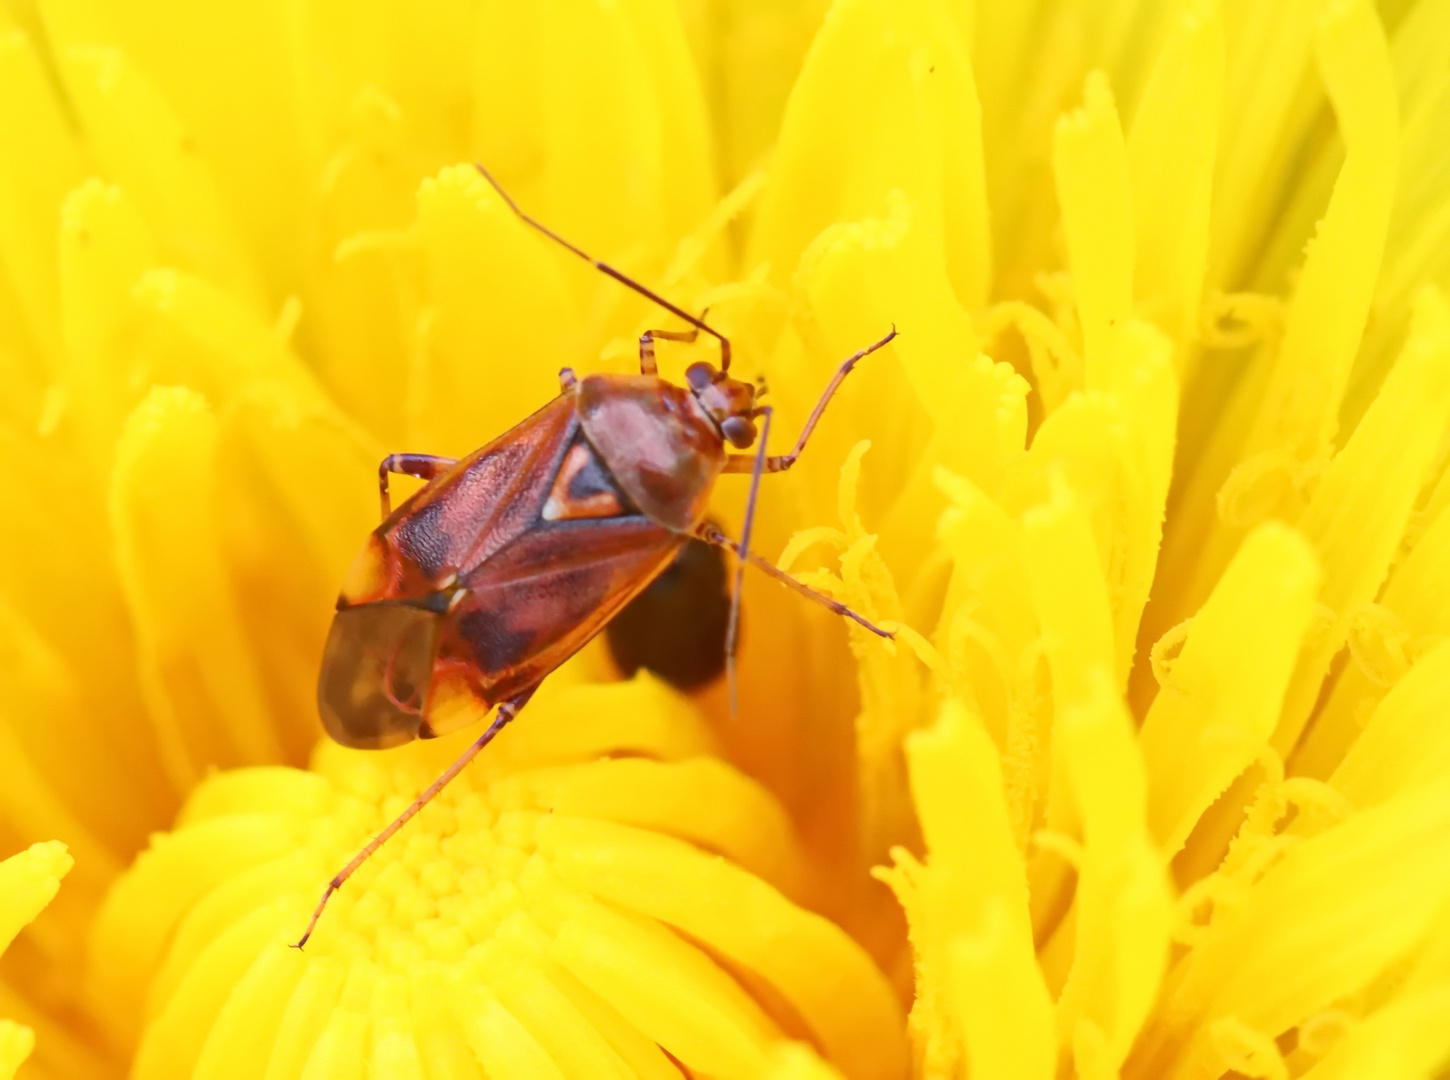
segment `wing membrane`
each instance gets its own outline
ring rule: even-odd
[[[417,737],[423,717],[423,707],[431,682],[441,616],[435,612],[398,603],[378,602],[340,610],[334,618],[325,649],[318,687],[318,707],[325,729],[336,742],[349,747],[375,749],[400,745]]]

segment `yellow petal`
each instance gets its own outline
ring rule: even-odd
[[[1080,91],[1082,75],[1080,40],[1052,33],[1044,40],[1037,11],[1024,5],[981,5],[955,8],[970,46],[981,103],[984,153],[996,270],[992,294],[1020,297],[1031,290],[1033,275],[1041,268],[1043,256],[1051,249],[1059,215],[1051,200],[1052,179],[1042,167],[1051,150],[1052,130],[1060,108]]]
[[[369,1058],[371,1069],[383,1075],[395,1076],[402,1080],[424,1080],[425,1073],[421,1050],[415,1034],[407,980],[398,973],[380,978],[372,998],[370,1011]]]
[[[1404,997],[1380,1008],[1335,1044],[1325,1058],[1303,1075],[1306,1080],[1345,1080],[1371,1076],[1388,1080],[1409,1080],[1432,1075],[1450,1053],[1450,1038],[1443,1020],[1450,1011],[1450,985]]]
[[[827,10],[821,5],[759,5],[733,2],[715,11],[685,8],[680,11],[705,91],[711,126],[727,183],[735,183],[765,161],[778,136],[781,116],[804,59]]]
[[[1206,1032],[1216,1018],[1233,1017],[1269,1039],[1317,1011],[1368,984],[1392,962],[1414,948],[1450,895],[1450,866],[1433,856],[1450,824],[1450,785],[1443,781],[1401,793],[1293,847],[1236,906],[1220,915],[1192,956],[1169,1004],[1170,1016],[1192,1021],[1199,1032],[1181,1063],[1184,1070],[1212,1068],[1216,1053]]]
[[[7,1019],[0,1019],[0,1080],[13,1080],[16,1070],[29,1056],[34,1047],[35,1039],[33,1030]]]
[[[1313,60],[1315,20],[1321,5],[1301,3],[1241,9],[1225,5],[1227,59],[1221,127],[1221,150],[1215,180],[1209,286],[1231,290],[1251,274],[1254,252],[1276,209],[1265,195],[1263,184],[1286,173],[1308,110],[1319,103],[1302,99],[1301,86]]]
[[[348,419],[326,402],[278,380],[266,380],[247,387],[218,416],[215,467],[218,540],[234,593],[249,599],[236,610],[287,761],[301,763],[320,736],[316,715],[316,677],[338,587],[360,544],[379,516],[374,479],[382,451]],[[319,474],[340,478],[337,484],[317,484]]]
[[[902,335],[890,348],[901,360],[909,385],[945,436],[961,418],[952,408],[961,399],[962,361],[975,351],[974,336],[965,312],[952,294],[939,260],[933,257],[930,226],[922,220],[923,209],[897,189],[884,198],[888,216],[832,228],[815,239],[802,258],[802,282],[833,352],[845,350],[844,356],[878,339],[895,325]],[[886,358],[873,356],[868,364]],[[814,402],[801,401],[808,409]]]
[[[83,155],[48,84],[43,65],[28,37],[21,30],[0,29],[0,135],[13,161],[25,161],[24,169],[0,169],[0,253],[30,339],[55,364],[60,352],[54,223],[63,198],[83,177]]]
[[[1252,226],[1245,225],[1266,161],[1282,170],[1295,150],[1280,126],[1309,106],[1295,84],[1311,43],[1315,44],[1321,75],[1347,148],[1345,162],[1300,271],[1281,335],[1273,332],[1259,359],[1236,384],[1188,479],[1161,578],[1177,584],[1165,597],[1166,627],[1192,613],[1236,549],[1240,530],[1270,516],[1294,517],[1303,505],[1303,494],[1332,448],[1341,398],[1368,312],[1398,175],[1399,127],[1393,77],[1382,27],[1368,3],[1338,2],[1323,7],[1305,3],[1249,13],[1239,32],[1265,34],[1262,56],[1247,48],[1230,49],[1223,127],[1224,148],[1215,197],[1210,283],[1232,288],[1241,270],[1224,265],[1245,256],[1235,245],[1262,243],[1255,237],[1268,200],[1259,201]],[[1245,232],[1217,226],[1219,220],[1245,227]]]
[[[1071,787],[1084,837],[1076,899],[1075,952],[1072,967],[1057,1004],[1058,1040],[1078,1042],[1082,1024],[1089,1024],[1102,1035],[1096,1056],[1112,1069],[1123,1062],[1154,1002],[1168,958],[1171,898],[1161,858],[1149,840],[1146,820],[1147,796],[1143,759],[1133,737],[1131,722],[1104,669],[1093,669],[1086,699],[1069,699],[1055,716],[1053,753],[1060,762],[1055,770]]]
[[[287,896],[251,911],[248,915],[215,937],[151,1018],[136,1051],[132,1074],[148,1080],[189,1073],[197,1067],[199,1055],[224,1006],[267,944],[280,950],[291,922],[299,916],[302,907]],[[301,966],[302,957],[288,957],[290,963]],[[254,1030],[253,1035],[263,1035],[265,1030]],[[250,1019],[260,1019],[254,1012]]]
[[[113,889],[91,928],[91,989],[107,1005],[106,1016],[128,1040],[139,1034],[144,1003],[135,988],[148,985],[182,916],[200,897],[231,876],[280,857],[294,848],[297,841],[290,819],[282,814],[234,815],[206,822],[172,836],[159,837]]]
[[[355,966],[342,988],[338,1000],[325,1017],[300,1073],[301,1080],[329,1080],[334,1077],[344,1080],[362,1080],[367,1074],[367,1038],[369,1026],[368,1012],[377,980],[377,970],[366,963]]]
[[[309,1057],[338,1001],[346,975],[346,966],[333,957],[311,958],[296,986],[284,999],[284,1008],[265,1074],[266,1080],[296,1080],[301,1077]]]
[[[1022,517],[1023,550],[1030,595],[1042,635],[1041,644],[1052,679],[1052,714],[1054,721],[1069,708],[1096,695],[1095,681],[1102,675],[1115,683],[1116,660],[1110,599],[1104,578],[1103,557],[1084,498],[1069,485],[1063,466],[1053,461],[1045,471],[1049,500],[1027,510]],[[1077,809],[1061,771],[1064,761],[1053,738],[1049,754],[1046,731],[1039,730],[1034,747],[1039,786],[1046,794],[1045,825],[1054,832],[1072,834],[1077,830]],[[1035,920],[1059,917],[1064,909],[1068,881],[1061,860],[1044,849],[1032,862],[1029,879]],[[1083,410],[1103,403],[1082,398],[1054,415],[1067,428]]]
[[[773,889],[718,857],[709,857],[675,840],[606,823],[556,816],[544,826],[540,841],[564,879],[604,899],[669,923],[767,981],[790,1003],[828,1052],[853,1077],[894,1076],[904,1058],[897,1006],[886,983],[867,956],[831,922],[789,906]]]
[[[1276,523],[1267,523],[1250,533],[1203,608],[1192,620],[1179,655],[1165,664],[1165,678],[1142,725],[1140,739],[1150,784],[1148,819],[1155,840],[1169,858],[1183,845],[1199,817],[1226,788],[1234,776],[1254,760],[1273,731],[1302,640],[1310,624],[1320,576],[1313,550],[1298,534]]]
[[[1289,312],[1284,336],[1246,453],[1255,454],[1274,446],[1284,446],[1300,460],[1310,460],[1334,433],[1338,405],[1366,319],[1380,262],[1398,173],[1399,121],[1393,75],[1383,29],[1371,5],[1360,0],[1344,0],[1328,5],[1316,31],[1316,52],[1327,92],[1332,102],[1348,152],[1328,208],[1309,251]]]
[[[1321,600],[1338,615],[1372,599],[1382,582],[1401,539],[1423,475],[1433,461],[1441,433],[1450,415],[1450,309],[1440,291],[1427,289],[1419,298],[1410,337],[1401,356],[1363,420],[1321,478],[1299,525],[1315,547],[1325,571]],[[1281,754],[1293,746],[1312,707],[1329,661],[1342,642],[1342,632],[1323,636],[1304,652],[1290,687],[1274,742]]]
[[[949,961],[954,995],[961,1017],[966,1053],[974,1076],[996,1080],[1054,1076],[1055,1052],[1050,998],[1040,972],[1034,964],[1024,964],[1020,955],[1020,939],[1003,931],[1010,919],[1005,917],[1000,902],[992,901],[984,907],[981,927],[960,936],[950,944]]]
[[[1198,312],[1207,265],[1211,197],[1226,60],[1223,24],[1218,3],[1212,1],[1175,13],[1169,38],[1158,57],[1135,114],[1127,141],[1133,201],[1134,297],[1167,333],[1181,343],[1198,333]]]
[[[1010,827],[997,750],[978,722],[958,703],[947,702],[934,728],[907,739],[912,785],[929,853],[928,866],[918,886],[925,926],[912,928],[921,946],[945,950],[922,971],[925,978],[933,970],[951,981],[930,991],[947,1001],[974,1075],[985,1077],[1051,1077],[1055,1061],[1051,1003],[1032,951],[1032,928],[1028,919],[1025,868]]]
[[[88,147],[109,180],[127,191],[154,231],[165,262],[207,278],[265,312],[264,293],[209,170],[195,154],[195,139],[185,130],[156,85],[119,50],[81,44],[64,49],[59,58],[70,100],[86,132]]]
[[[120,869],[114,846],[144,835],[145,815],[129,801],[125,783],[99,761],[74,751],[98,736],[82,706],[73,673],[39,632],[0,602],[0,682],[7,690],[0,702],[0,760],[5,763],[5,782],[0,788],[4,819],[22,835],[51,835],[61,838],[77,856],[82,868],[78,878],[82,889],[97,889]]]
[[[1059,119],[1053,147],[1053,165],[1083,336],[1086,388],[1105,389],[1114,331],[1128,316],[1133,299],[1134,220],[1129,164],[1121,127],[1107,78],[1102,72],[1092,72],[1085,83],[1083,107]]]
[[[32,42],[20,29],[0,29],[0,134],[17,161],[26,161],[26,169],[7,168],[0,175],[0,250],[31,339],[54,362],[59,354],[59,312],[55,281],[55,217],[67,192],[79,182],[85,166],[83,155],[46,80],[45,70]]]
[[[550,959],[551,939],[519,912],[505,919],[492,937],[469,955],[469,972],[490,988],[501,1003],[528,1031],[530,1035],[566,1075],[593,1076],[626,1080],[635,1075],[626,1059],[612,1047],[606,1035],[558,982],[569,977]]]
[[[535,9],[502,4],[487,6],[478,22],[473,74],[477,116],[475,136],[486,162],[505,179],[522,181],[522,193],[539,196],[537,209],[554,229],[607,261],[640,246],[651,252],[698,226],[714,203],[714,169],[701,90],[675,6],[654,0],[632,0],[608,6],[577,0],[550,0]]]
[[[1425,654],[1382,700],[1329,782],[1357,806],[1372,806],[1409,786],[1437,779],[1450,769],[1450,740],[1438,718],[1450,686],[1450,640]]]
[[[265,766],[214,774],[191,794],[177,816],[175,824],[180,827],[244,812],[260,806],[272,811],[319,814],[325,812],[331,803],[332,796],[326,781],[317,775],[279,766]]]
[[[290,1000],[310,965],[299,962],[290,950],[264,949],[238,979],[223,1002],[199,1052],[192,1075],[202,1080],[267,1076],[269,1063],[274,1057],[274,1041]]]
[[[657,923],[592,905],[574,904],[557,932],[551,955],[647,1035],[689,1067],[715,1076],[757,1076],[773,1026],[718,968]]]
[[[583,359],[568,330],[577,319],[554,246],[516,219],[473,167],[464,165],[447,168],[419,188],[417,230],[428,274],[430,307],[423,315],[422,346],[406,394],[406,437],[434,453],[461,456],[484,444],[535,411],[558,392],[558,368]],[[480,363],[480,357],[495,357],[514,368],[508,379],[499,379],[492,364]]]
[[[491,787],[491,796],[500,806],[550,810],[555,813],[608,820],[674,835],[710,850],[720,852],[797,900],[806,886],[799,873],[804,860],[791,822],[764,789],[714,758],[702,757],[674,763],[656,762],[635,758],[599,761],[551,769],[538,769],[499,780]]]
[[[54,841],[33,844],[29,849],[0,862],[0,898],[4,899],[0,912],[0,952],[8,947],[22,928],[36,918],[55,896],[62,880],[75,863],[64,844]]]
[[[1365,340],[1346,394],[1342,420],[1350,424],[1362,414],[1395,354],[1409,316],[1413,296],[1424,282],[1447,283],[1446,237],[1450,224],[1450,197],[1444,184],[1431,180],[1450,126],[1450,98],[1446,97],[1447,78],[1441,46],[1450,30],[1450,14],[1433,4],[1416,4],[1392,28],[1391,49],[1400,101],[1402,149],[1400,177],[1386,241],[1383,264],[1376,288],[1373,317],[1366,329]]]
[[[75,864],[64,844],[54,841],[33,844],[26,850],[0,862],[0,952],[4,952],[23,928],[37,917],[55,897],[61,881]],[[33,1029],[0,1017],[0,1079],[9,1080],[34,1049],[35,1035]]]
[[[998,917],[1007,920],[999,932],[1006,942],[1016,940],[1020,960],[1030,965],[1030,928],[1025,919],[1026,884],[1021,855],[1010,830],[1004,801],[998,752],[975,718],[958,702],[949,700],[943,707],[935,727],[908,736],[907,745],[913,795],[921,817],[933,890],[939,895],[931,914],[946,921],[939,931],[949,939],[985,926],[985,904],[1000,902]]]
[[[134,202],[119,188],[91,178],[68,195],[62,211],[59,236],[62,333],[65,350],[65,380],[80,440],[90,457],[98,486],[103,485],[110,470],[115,441],[129,408],[134,404],[135,361],[125,348],[124,335],[130,310],[131,292],[143,274],[157,264],[154,239]]]
[[[1028,457],[1064,467],[1093,511],[1094,525],[1113,611],[1116,666],[1120,678],[1126,680],[1139,634],[1139,624],[1157,563],[1175,445],[1178,392],[1169,340],[1150,324],[1132,318],[1116,330],[1104,380],[1108,393],[1072,398],[1043,423]]]
[[[1045,639],[1044,645],[1053,675],[1054,701],[1059,709],[1093,696],[1092,679],[1098,670],[1112,677],[1116,667],[1111,610],[1098,545],[1082,498],[1069,485],[1060,469],[1048,470],[1049,501],[1032,508],[1023,516],[1023,540],[1032,599]]]
[[[484,987],[462,983],[455,988],[459,1011],[468,1017],[465,1028],[469,1044],[490,1080],[496,1076],[500,1080],[564,1080],[566,1075],[521,1023]]]
[[[238,627],[223,568],[218,558],[212,471],[216,439],[215,422],[203,397],[178,388],[154,390],[129,418],[118,447],[110,501],[121,572],[140,641],[143,685],[171,780],[180,792],[190,789],[207,763],[275,760],[281,755]],[[221,719],[205,726],[194,722],[203,712]]]
[[[886,193],[899,188],[924,217],[928,233],[942,247],[949,280],[960,304],[972,310],[986,302],[990,251],[980,139],[980,115],[970,62],[945,4],[929,0],[851,0],[834,7],[812,46],[783,118],[771,184],[764,197],[750,262],[769,262],[776,280],[787,280],[802,252],[827,225],[882,214]]]
[[[1148,461],[1134,427],[1141,418],[1131,417],[1116,394],[1074,394],[1040,428],[1023,468],[1017,471],[1010,497],[1019,506],[1056,499],[1059,485],[1089,522],[1092,547],[1099,565],[1096,574],[1111,617],[1110,667],[1125,680],[1156,546],[1158,514]],[[1169,360],[1165,349],[1152,358],[1160,371],[1166,372]],[[1025,528],[1035,512],[1028,508],[1023,518]]]
[[[1024,754],[1036,755],[1036,738],[1025,740],[1023,709],[1034,700],[1019,686],[1018,659],[1038,635],[1037,620],[1031,605],[1021,547],[1019,524],[969,480],[942,471],[936,475],[952,504],[943,512],[938,529],[940,540],[953,557],[954,567],[941,619],[947,656],[963,682],[971,686],[989,731],[1008,755],[1004,765],[1011,774],[1036,761],[1023,762]],[[1033,797],[1017,786],[1026,777],[1016,776],[1008,783],[1016,836],[1024,843]],[[1014,718],[1016,746],[1007,751]]]
[[[1393,565],[1377,604],[1350,612],[1349,645],[1355,662],[1347,665],[1324,707],[1295,754],[1294,766],[1302,774],[1323,778],[1341,761],[1346,751],[1362,729],[1364,719],[1417,656],[1450,632],[1450,515],[1432,502],[1422,512],[1432,520],[1408,554]],[[1416,516],[1412,513],[1408,533],[1412,535]]]
[[[630,682],[560,686],[558,678],[550,679],[530,703],[528,722],[515,725],[478,765],[502,774],[555,763],[589,761],[605,755],[640,755],[664,761],[677,761],[715,752],[716,744],[708,726],[688,698],[643,671]],[[318,754],[334,753],[337,749],[324,740]]]
[[[764,1080],[841,1080],[843,1074],[821,1059],[805,1044],[781,1042],[772,1048],[766,1072],[762,1074]]]
[[[822,388],[844,358],[897,328],[901,336],[861,364],[833,403],[831,413],[796,472],[806,496],[807,521],[829,513],[828,506],[812,495],[825,492],[826,479],[853,443],[867,437],[878,448],[872,471],[912,478],[903,486],[891,485],[889,499],[882,499],[869,479],[860,492],[863,511],[871,521],[885,520],[882,543],[893,565],[907,572],[926,558],[926,540],[915,523],[936,513],[941,499],[930,483],[931,471],[938,463],[973,474],[999,472],[998,446],[1011,440],[1012,417],[996,415],[1008,372],[981,371],[967,362],[978,350],[971,322],[954,292],[926,208],[899,189],[883,194],[884,216],[834,225],[817,236],[801,256],[795,284],[809,303],[810,320],[805,326],[809,348],[776,356],[771,373],[780,388],[779,419],[787,430],[806,421]],[[904,426],[912,437],[902,438],[904,415],[922,418]],[[971,422],[979,416],[988,422],[980,428]]]
[[[116,888],[96,925],[92,985],[122,1043],[140,1037],[138,1075],[181,1070],[217,1075],[331,1076],[369,1068],[397,1075],[551,1075],[639,1075],[665,1080],[672,1067],[658,1047],[710,1075],[754,1076],[779,1029],[762,1003],[794,1026],[804,1017],[828,1044],[865,1045],[869,1063],[882,1021],[900,1037],[893,997],[865,954],[834,925],[794,908],[766,885],[727,863],[714,887],[696,871],[721,862],[683,843],[636,828],[520,805],[556,797],[580,812],[629,814],[628,801],[582,799],[559,779],[588,773],[599,755],[622,749],[664,758],[697,756],[706,740],[688,703],[650,681],[569,687],[540,693],[539,735],[518,740],[515,754],[487,755],[377,854],[333,901],[304,954],[283,946],[300,931],[322,880],[410,801],[471,733],[377,754],[331,747],[316,756],[321,777],[273,767],[223,773],[203,783],[184,811],[176,834],[161,838]],[[787,819],[739,777],[715,785],[711,814],[728,828],[756,804],[771,822]],[[753,936],[774,920],[835,975],[830,1010],[814,1002],[816,968]],[[697,921],[729,922],[705,900],[739,893],[763,913],[737,942]],[[673,912],[710,954],[649,917],[618,910],[639,907],[648,898],[685,897],[698,911]],[[555,872],[565,866],[606,868],[588,892]],[[843,1035],[830,1026],[842,999],[864,1034]],[[710,814],[691,825],[687,817],[674,828],[710,839]],[[633,715],[650,723],[599,725]]]
[[[1135,445],[1130,461],[1143,473],[1142,502],[1133,516],[1134,547],[1140,550],[1140,558],[1148,565],[1154,564],[1161,535],[1161,523],[1170,485],[1177,435],[1180,384],[1173,367],[1171,342],[1150,323],[1130,318],[1116,339],[1108,386],[1129,417]],[[1140,584],[1145,597],[1148,582],[1145,580]]]
[[[214,178],[223,200],[247,226],[252,255],[273,290],[272,302],[295,290],[300,268],[297,240],[303,210],[308,204],[304,179],[302,111],[297,105],[303,75],[294,65],[295,29],[280,13],[242,4],[204,12],[162,0],[119,9],[78,0],[54,0],[41,8],[48,37],[57,52],[74,45],[115,47],[146,75],[176,114],[180,126],[195,139],[193,154]]]
[[[319,393],[315,380],[276,332],[243,302],[197,276],[170,268],[159,268],[144,273],[131,292],[138,322],[137,359],[155,383],[180,382],[201,392],[221,405],[260,380],[274,380],[285,384],[305,400],[313,400]]]
[[[450,988],[432,972],[421,971],[411,974],[406,988],[410,998],[411,1031],[427,1077],[438,1077],[442,1080],[486,1080],[477,1057],[466,1040],[457,1015],[451,1007]],[[650,1075],[641,1070],[642,1077]]]

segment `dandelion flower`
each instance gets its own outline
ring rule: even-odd
[[[1450,4],[1437,0],[1076,4],[901,0],[232,5],[42,3],[0,10],[0,420],[11,507],[0,544],[0,854],[59,837],[75,873],[0,964],[0,1059],[26,1077],[327,1077],[1216,1078],[1430,1077],[1450,1058],[1450,497],[1445,436],[1450,420]],[[369,479],[386,451],[466,454],[549,399],[558,369],[631,371],[637,335],[669,318],[524,228],[466,162],[484,160],[523,206],[579,245],[709,319],[732,339],[741,376],[767,380],[779,433],[799,428],[838,361],[896,326],[901,336],[853,373],[797,467],[764,485],[756,542],[783,567],[897,632],[884,642],[764,581],[748,581],[739,721],[717,687],[688,697],[644,674],[623,681],[596,644],[553,674],[516,723],[334,896],[305,952],[291,949],[324,882],[468,744],[470,731],[382,752],[349,751],[321,739],[312,695],[335,592],[377,513]],[[33,919],[69,862],[44,845],[0,867],[0,935]],[[660,348],[666,376],[714,353],[704,340]],[[745,486],[724,480],[711,513],[738,531]]]

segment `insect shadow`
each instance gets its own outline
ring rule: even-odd
[[[737,555],[721,650],[735,712],[735,657],[744,566],[750,563],[792,589],[884,637],[893,636],[849,608],[811,589],[749,550],[761,477],[793,466],[835,392],[859,360],[893,340],[896,330],[846,359],[831,378],[789,454],[766,454],[773,408],[759,403],[756,386],[730,377],[731,342],[709,324],[580,249],[523,212],[488,171],[478,164],[481,174],[520,220],[688,324],[690,330],[647,330],[639,337],[639,375],[559,373],[560,395],[462,460],[415,453],[389,454],[378,467],[382,522],[370,535],[343,583],[318,676],[318,709],[327,734],[346,747],[385,748],[463,728],[496,705],[494,719],[476,741],[328,883],[296,948],[306,944],[331,896],[360,865],[448,784],[517,715],[543,680],[664,574],[694,541]],[[751,483],[738,544],[704,516],[714,483],[721,473],[750,473]],[[694,341],[701,331],[719,341],[720,363],[691,363],[681,387],[658,377],[655,341]],[[396,473],[423,479],[426,484],[393,511],[388,477]]]
[[[681,691],[695,691],[712,683],[724,675],[726,664],[726,641],[732,604],[725,550],[692,537],[686,542],[672,563],[606,625],[605,636],[609,651],[619,671],[627,677],[644,668]]]

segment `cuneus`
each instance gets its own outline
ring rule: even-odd
[[[308,941],[330,897],[360,865],[435,796],[518,714],[540,683],[668,568],[692,540],[734,552],[737,560],[723,650],[734,710],[740,587],[746,563],[881,636],[892,636],[847,607],[820,594],[750,552],[750,541],[761,477],[793,466],[833,395],[858,361],[893,340],[896,330],[844,360],[826,387],[790,453],[766,454],[772,413],[752,384],[730,377],[731,343],[709,324],[578,248],[523,212],[485,168],[477,168],[519,219],[685,322],[688,331],[650,330],[640,335],[638,375],[560,373],[560,394],[533,414],[462,460],[414,453],[391,454],[378,468],[383,522],[369,537],[343,584],[319,674],[317,705],[329,736],[349,747],[383,748],[460,729],[497,706],[493,719],[476,741],[329,882],[297,947]],[[721,473],[751,474],[747,507],[738,544],[704,517],[711,491]],[[720,364],[692,363],[681,387],[659,377],[655,360],[656,340],[693,341],[701,331],[719,341]],[[394,512],[390,505],[388,478],[398,472],[427,482]]]

